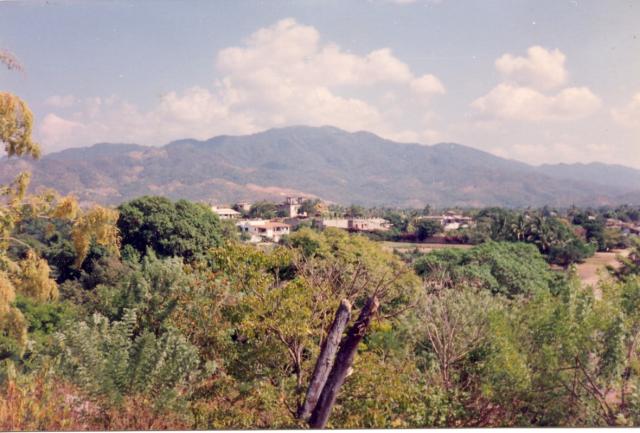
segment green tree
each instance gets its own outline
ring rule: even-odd
[[[85,260],[90,242],[95,242],[115,250],[118,243],[117,231],[113,225],[116,212],[97,206],[87,211],[81,211],[73,197],[61,197],[51,191],[37,196],[26,196],[30,178],[29,173],[20,173],[10,185],[0,185],[0,194],[2,201],[0,208],[0,335],[3,347],[11,347],[10,353],[21,356],[27,342],[26,321],[20,311],[12,304],[18,294],[28,296],[41,301],[56,300],[58,293],[57,285],[50,275],[50,268],[47,262],[29,245],[15,236],[16,227],[26,218],[63,218],[73,221],[72,237],[75,253],[75,263],[79,266]],[[0,143],[4,144],[8,157],[23,156],[39,157],[40,151],[38,144],[32,140],[33,116],[27,104],[17,96],[4,92],[0,92]],[[10,54],[0,49],[0,62],[10,69],[21,69],[19,62]],[[9,253],[9,246],[19,244],[27,248],[21,257],[12,257]]]
[[[319,199],[307,199],[302,202],[300,209],[300,213],[305,213],[309,216],[314,216],[317,214],[321,213],[323,208],[322,203]]]
[[[596,248],[595,244],[587,244],[576,238],[560,244],[552,245],[549,249],[548,259],[550,263],[556,264],[564,267],[565,268],[574,263],[582,262],[588,257],[594,254]]]
[[[193,203],[185,200],[180,200],[173,202],[166,198],[145,196],[123,204],[119,207],[120,215],[117,224],[122,236],[122,246],[130,245],[142,255],[150,248],[162,257],[169,257],[178,256],[189,262],[204,257],[209,249],[216,247],[221,244],[221,223],[217,216],[205,205]]]
[[[394,211],[389,211],[384,214],[384,218],[390,222],[394,229],[400,233],[408,231],[410,220],[406,215],[400,212]]]
[[[381,315],[386,316],[400,314],[414,302],[418,289],[418,279],[404,263],[364,237],[351,235],[343,231],[328,229],[321,233],[308,229],[301,229],[290,236],[286,244],[265,252],[252,246],[232,243],[217,249],[213,255],[217,274],[226,276],[204,286],[210,288],[213,302],[205,301],[191,307],[179,307],[201,311],[193,317],[203,317],[203,331],[188,333],[209,353],[215,353],[214,347],[226,347],[223,367],[227,376],[223,382],[228,395],[235,395],[242,388],[251,390],[244,414],[235,416],[255,420],[253,426],[293,426],[299,423],[293,414],[304,395],[305,387],[326,333],[341,299],[347,298],[358,309],[370,295],[377,292],[382,300]],[[228,401],[217,398],[217,408],[204,403],[199,408],[202,418],[210,420],[202,425],[210,428],[232,425],[225,414],[235,410]],[[264,424],[267,415],[255,405],[269,406],[273,424]],[[228,328],[227,340],[220,328]],[[231,347],[224,345],[234,341]]]
[[[425,219],[419,219],[414,223],[416,236],[418,240],[424,240],[442,232],[443,228],[440,221]]]
[[[360,218],[365,217],[367,213],[365,208],[359,205],[351,204],[345,211],[345,212],[344,216],[352,218]]]
[[[539,291],[553,291],[557,280],[542,256],[533,245],[522,243],[498,242],[487,242],[467,250],[453,249],[436,250],[426,254],[416,260],[414,266],[418,274],[422,276],[428,288],[435,290],[463,286],[483,288],[495,293],[513,297],[524,295],[528,296]]]
[[[111,320],[121,320],[127,310],[136,309],[138,329],[147,330],[159,335],[167,330],[169,321],[177,305],[179,295],[191,282],[192,276],[186,273],[181,259],[177,257],[160,259],[151,251],[137,263],[123,263],[113,258],[102,259],[93,265],[91,274],[85,274],[78,283],[70,282],[63,286],[63,293],[67,299],[73,299],[89,313],[97,312]]]
[[[279,206],[275,203],[267,201],[258,201],[252,205],[249,214],[249,218],[272,219],[280,215]]]

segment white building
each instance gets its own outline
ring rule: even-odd
[[[246,233],[250,236],[249,241],[254,242],[268,241],[279,242],[283,235],[288,235],[290,232],[290,226],[287,224],[275,221],[257,220],[245,220],[247,221],[242,221],[236,224],[242,233]]]
[[[291,218],[302,216],[306,216],[306,213],[300,212],[301,206],[305,199],[304,197],[287,197],[284,202],[280,205],[280,209],[284,212],[286,217]]]
[[[323,229],[329,227],[331,227],[343,229],[348,229],[349,227],[349,220],[345,218],[341,218],[343,219],[318,219],[319,227]]]
[[[422,219],[438,221],[442,225],[445,232],[462,228],[470,227],[472,225],[473,221],[471,217],[468,217],[449,211],[444,214],[440,216],[423,216],[416,219]]]
[[[344,218],[340,219],[322,219],[318,220],[320,228],[332,227],[356,231],[386,231],[390,229],[390,222],[382,218]]]
[[[234,210],[234,209],[215,206],[211,206],[211,210],[218,215],[220,219],[238,219],[241,215],[241,213]]]

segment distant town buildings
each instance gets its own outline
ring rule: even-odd
[[[629,222],[625,222],[617,219],[607,218],[606,221],[606,227],[620,229],[623,234],[629,234],[640,235],[640,224],[636,224]]]
[[[231,207],[212,205],[211,209],[223,220],[237,220],[236,225],[242,234],[243,240],[256,243],[261,242],[278,242],[284,237],[303,224],[322,229],[331,227],[354,232],[385,232],[391,230],[392,224],[387,219],[376,217],[341,217],[339,212],[336,217],[326,217],[327,212],[314,211],[312,215],[308,215],[301,210],[306,197],[287,197],[277,208],[278,218],[266,219],[270,217],[264,216],[260,220],[261,211],[257,212],[254,219],[249,219],[248,215],[252,208],[252,204],[246,201],[236,203]],[[467,227],[473,224],[472,218],[452,211],[447,211],[441,215],[435,216],[423,216],[417,218],[436,221],[441,224],[445,232]],[[322,210],[322,203],[315,205]],[[266,213],[264,215],[274,216],[273,210],[270,215]]]

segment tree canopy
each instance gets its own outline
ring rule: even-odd
[[[131,247],[141,255],[145,255],[148,249],[155,251],[159,256],[166,257],[178,256],[183,258],[187,261],[192,261],[203,257],[208,250],[219,245],[221,241],[221,221],[207,206],[190,202],[186,200],[179,200],[175,202],[163,197],[145,196],[123,204],[118,209],[120,213],[117,225],[121,235],[123,248]]]

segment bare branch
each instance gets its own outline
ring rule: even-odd
[[[3,63],[9,70],[13,70],[22,72],[24,69],[22,65],[14,54],[6,50],[0,50],[0,63]]]

